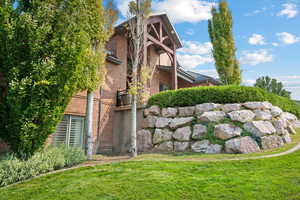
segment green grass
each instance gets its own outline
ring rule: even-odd
[[[232,161],[208,162],[188,161],[184,161],[184,158],[202,158],[202,156],[190,155],[159,155],[165,157],[179,160],[169,161],[160,160],[161,156],[143,155],[132,161],[118,163],[92,167],[85,167],[52,174],[0,189],[0,200],[7,200],[87,200],[148,200],[152,199],[165,200],[201,199],[210,200],[238,200],[243,199],[247,200],[251,199],[260,200],[296,200],[300,199],[300,151],[292,154],[280,157],[256,160]],[[284,151],[294,145],[294,143],[279,150],[260,153],[259,155],[270,154]],[[206,155],[214,158],[218,158],[225,155]],[[299,138],[299,134],[295,139]]]

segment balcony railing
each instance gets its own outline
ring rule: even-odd
[[[131,105],[131,96],[128,91],[129,90],[118,90],[117,93],[117,105],[118,107],[123,106]]]

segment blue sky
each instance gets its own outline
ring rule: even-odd
[[[240,61],[243,72],[243,84],[248,85],[252,85],[258,77],[267,75],[277,79],[283,82],[287,90],[291,91],[294,99],[300,99],[300,0],[228,0],[234,19],[234,35],[236,43],[237,52],[237,56]],[[207,25],[207,21],[210,17],[210,8],[218,1],[214,0],[153,0],[153,12],[166,12],[171,19],[180,37],[184,44],[184,47],[178,51],[178,59],[183,66],[189,70],[212,76],[217,76],[211,54],[211,46],[208,34]],[[128,0],[115,0],[116,5],[120,10],[121,15],[120,20],[125,16]]]

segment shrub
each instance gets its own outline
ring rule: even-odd
[[[268,101],[274,105],[279,107],[283,109],[284,111],[292,113],[300,117],[300,106],[295,102],[284,97],[269,93],[262,89],[254,87],[236,86],[208,86],[206,87],[202,87],[186,88],[177,90],[169,91],[162,92],[151,97],[148,102],[148,106],[154,105],[158,105],[161,107],[175,107],[192,106],[197,104],[208,103],[218,103],[222,104],[231,103],[242,103],[252,101]]]
[[[1,187],[37,176],[41,174],[60,169],[66,167],[70,167],[80,163],[86,160],[84,153],[81,149],[77,148],[66,148],[63,146],[58,147],[50,147],[38,152],[32,157],[28,160],[21,160],[12,155],[4,156],[5,160],[0,162],[0,187]]]

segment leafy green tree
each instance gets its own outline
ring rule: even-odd
[[[239,63],[236,57],[236,51],[234,39],[232,31],[233,23],[231,12],[228,7],[227,1],[222,0],[219,4],[219,9],[213,8],[211,12],[212,14],[212,19],[208,22],[209,33],[213,48],[212,52],[215,60],[215,65],[220,78],[223,84],[228,85],[232,84],[239,85],[242,79],[241,74]]]
[[[0,72],[5,76],[5,94],[0,97],[0,138],[10,145],[10,149],[20,158],[26,159],[43,146],[49,135],[53,133],[57,124],[61,119],[66,108],[73,95],[80,91],[96,89],[103,79],[105,74],[104,64],[105,56],[104,46],[112,32],[109,15],[103,7],[101,0],[68,0],[21,0],[17,1],[7,0],[1,0],[0,5]]]
[[[269,76],[264,76],[266,77],[261,77],[257,79],[255,85],[253,86],[258,87],[264,89],[267,91],[290,99],[291,97],[291,92],[288,91],[284,89],[283,83],[278,81],[275,79],[270,78]]]

